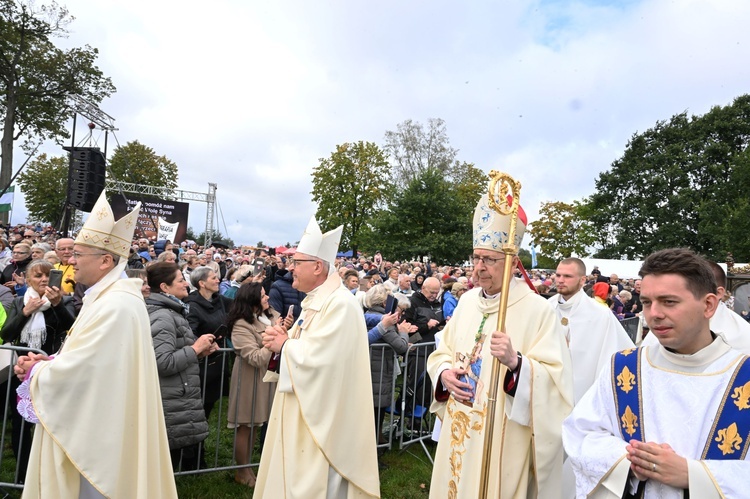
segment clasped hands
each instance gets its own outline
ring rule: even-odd
[[[38,354],[31,352],[27,355],[21,356],[20,355],[14,368],[14,372],[19,380],[23,382],[27,374],[37,362],[50,360],[48,356],[44,354]]]
[[[680,489],[687,489],[689,485],[687,460],[679,455],[666,443],[659,444],[652,442],[647,443],[632,439],[626,447],[628,453],[627,458],[631,463],[630,468],[637,479],[642,481],[652,479],[664,484]]]
[[[265,332],[262,335],[263,346],[275,353],[279,353],[288,337],[287,331],[291,326],[293,322],[293,316],[288,316],[283,319],[280,317],[276,324],[266,328]]]
[[[513,347],[510,337],[505,333],[500,331],[496,331],[492,333],[490,340],[490,353],[511,371],[515,370],[518,366],[518,353]],[[461,381],[461,377],[467,373],[467,370],[461,367],[453,367],[443,371],[441,375],[441,381],[446,390],[458,401],[463,401],[468,400],[473,396],[472,387],[469,383]]]

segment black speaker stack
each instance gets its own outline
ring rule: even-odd
[[[106,167],[104,154],[96,147],[65,147],[69,152],[70,164],[68,182],[68,194],[69,204],[79,210],[90,213],[105,186]]]

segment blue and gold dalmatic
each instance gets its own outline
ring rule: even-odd
[[[750,447],[750,359],[746,355],[739,363],[735,370],[724,394],[702,454],[701,460],[711,460],[744,459]],[[621,435],[626,442],[634,439],[645,441],[643,437],[641,365],[642,348],[625,350],[612,356],[613,390]]]

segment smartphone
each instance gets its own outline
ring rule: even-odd
[[[264,259],[258,258],[254,260],[253,267],[253,276],[255,276],[260,275],[263,270],[265,266],[265,262]]]
[[[63,275],[63,271],[56,269],[51,269],[49,275],[48,287],[53,288],[51,287],[55,287],[61,289]]]
[[[386,301],[385,309],[385,313],[387,314],[391,314],[395,313],[398,309],[398,301],[393,295],[389,295]]]
[[[287,313],[287,317],[293,317],[294,315],[294,305],[290,305]]]

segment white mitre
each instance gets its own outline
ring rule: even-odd
[[[324,234],[322,233],[314,216],[312,216],[297,248],[297,252],[319,258],[329,263],[329,274],[335,272],[334,264],[338,250],[343,228],[342,225]]]
[[[84,225],[75,239],[75,244],[87,246],[110,252],[124,258],[128,258],[133,235],[141,205],[139,201],[132,211],[119,220],[115,221],[113,212],[106,198],[106,191],[103,190]]]
[[[473,226],[473,248],[501,251],[504,244],[508,244],[511,220],[511,215],[504,215],[494,210],[490,205],[490,201],[489,194],[484,194],[480,199],[474,213]],[[527,224],[527,217],[521,206],[519,205],[514,242],[516,247],[520,247]],[[512,204],[512,198],[508,197],[508,204]]]

